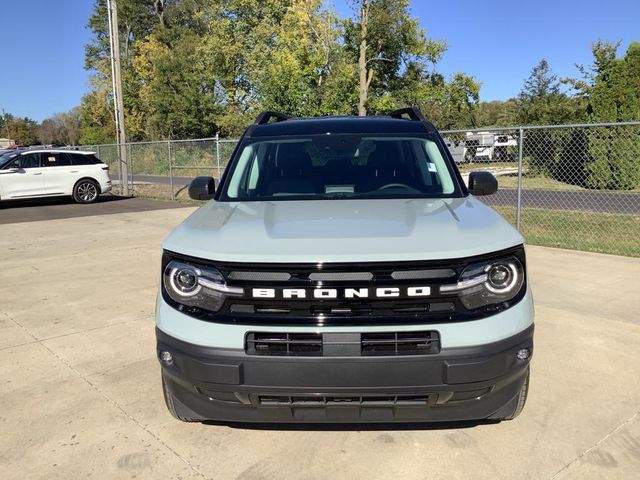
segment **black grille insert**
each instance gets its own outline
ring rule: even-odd
[[[252,332],[247,334],[246,341],[246,354],[253,355],[284,356],[322,356],[323,347],[321,334],[309,333],[276,333]]]
[[[246,351],[247,355],[283,356],[395,356],[436,354],[440,352],[440,338],[437,331],[410,331],[406,332],[349,333],[333,333],[329,334],[309,333],[251,332],[246,335]]]
[[[257,398],[259,404],[265,406],[282,406],[303,407],[307,406],[311,407],[324,406],[376,406],[417,405],[424,406],[429,405],[434,395],[386,395],[364,396],[339,396],[317,395],[297,395],[293,396],[275,395],[259,395]]]
[[[412,332],[395,332],[363,333],[361,336],[361,356],[387,356],[436,354],[440,352],[440,341],[438,332],[434,331],[416,331]]]

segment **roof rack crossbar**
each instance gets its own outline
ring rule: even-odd
[[[290,118],[290,117],[282,113],[277,112],[273,111],[264,111],[257,116],[254,122],[257,125],[261,125],[269,123],[271,119],[275,119],[275,122],[284,121]]]
[[[410,120],[415,121],[420,121],[424,122],[426,119],[420,110],[416,107],[407,107],[399,109],[392,111],[389,115],[389,117],[394,118],[402,119],[405,115],[409,117]]]

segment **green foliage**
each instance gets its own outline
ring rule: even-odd
[[[0,137],[11,139],[18,145],[22,145],[27,146],[37,144],[37,131],[38,123],[26,117],[22,118],[15,117],[9,113],[3,111],[0,115]]]
[[[115,141],[115,128],[112,98],[110,94],[110,86],[107,78],[96,75],[91,80],[92,90],[82,97],[80,108],[81,125],[80,144],[100,144],[111,143]]]
[[[283,17],[277,33],[277,38],[270,52],[269,59],[264,66],[264,75],[260,75],[257,89],[262,109],[283,111],[294,116],[311,116],[344,113],[350,113],[356,100],[349,92],[355,92],[355,71],[348,56],[339,42],[338,19],[334,12],[322,7],[322,0],[314,0],[303,2],[294,2]]]
[[[135,140],[205,137],[219,133],[223,136],[237,136],[261,109],[279,110],[294,116],[308,116],[358,113],[358,58],[362,25],[355,19],[341,18],[321,0],[118,0],[125,116],[128,139]],[[429,39],[410,15],[408,1],[362,0],[371,7],[367,28],[367,65],[370,88],[367,104],[372,113],[383,113],[398,106],[417,105],[432,113],[436,122],[445,127],[468,125],[473,117],[478,98],[479,84],[463,73],[446,80],[434,67],[446,49],[445,43]],[[86,65],[94,74],[92,89],[81,101],[82,141],[113,140],[112,105],[106,6],[106,0],[97,0],[88,25],[94,35],[86,50]]]
[[[447,84],[442,76],[435,71],[436,64],[442,57],[447,48],[445,42],[430,39],[419,26],[418,19],[411,17],[408,0],[359,0],[353,2],[354,18],[344,20],[344,43],[346,52],[350,57],[357,74],[358,113],[362,115],[368,113],[381,114],[399,106],[433,104],[434,110],[442,110],[441,103],[450,93],[459,91],[459,79],[451,85]]]
[[[559,80],[544,59],[535,66],[517,98],[504,101],[480,102],[480,82],[462,72],[446,77],[437,71],[438,63],[446,51],[446,42],[430,39],[410,12],[409,0],[350,0],[354,15],[344,19],[324,0],[118,0],[125,116],[128,139],[139,140],[206,137],[219,133],[223,136],[238,136],[260,110],[278,110],[296,116],[367,113],[380,114],[408,105],[418,106],[441,129],[490,126],[569,123],[604,119],[639,118],[637,102],[637,47],[631,47],[625,59],[616,59],[617,44],[600,41],[593,45],[594,63],[588,67],[578,66],[582,78]],[[94,37],[86,48],[86,64],[93,74],[91,89],[80,104],[81,143],[113,142],[114,133],[106,7],[106,0],[95,0],[94,11],[88,23]],[[564,176],[566,182],[596,186],[588,170],[613,171],[601,153],[596,153],[597,138],[573,136],[542,130],[529,132],[525,146],[532,170],[553,177]],[[570,156],[569,147],[582,153]]]
[[[589,88],[589,101],[592,121],[604,122],[634,121],[640,119],[640,43],[631,43],[624,57],[615,59],[608,55],[604,55],[604,60],[596,58],[598,67],[593,78],[593,84]],[[618,128],[592,129],[589,136],[589,152],[591,161],[586,164],[587,173],[586,184],[592,188],[632,189],[640,187],[640,129],[634,127],[631,136],[628,129],[622,134]]]
[[[543,58],[532,70],[516,100],[517,110],[516,120],[522,125],[547,125],[567,123],[580,121],[584,114],[583,102],[577,97],[571,97],[561,91],[561,83],[557,76],[553,73],[547,61]],[[548,176],[563,175],[576,169],[572,166],[566,165],[558,165],[558,156],[564,160],[568,160],[567,156],[563,154],[560,148],[565,142],[563,137],[567,133],[544,129],[528,131],[524,141],[524,150],[523,154],[529,158],[531,172]]]
[[[497,126],[504,127],[517,125],[517,113],[518,106],[515,99],[509,99],[505,101],[498,100],[487,102],[480,102],[477,107],[474,125],[481,126]]]

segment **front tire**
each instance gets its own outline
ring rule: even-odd
[[[530,373],[530,368],[527,368],[525,380],[517,396],[489,418],[492,420],[513,420],[521,413],[525,405],[528,396]]]
[[[173,417],[183,422],[199,422],[205,420],[204,418],[200,418],[192,411],[176,398],[168,388],[163,376],[162,378],[162,384],[164,399],[167,408]]]
[[[77,182],[73,190],[73,199],[78,203],[86,204],[93,203],[98,199],[100,191],[100,187],[95,181],[88,179],[84,179]]]

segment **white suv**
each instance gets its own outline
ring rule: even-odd
[[[30,198],[35,197],[72,196],[77,203],[90,203],[95,202],[100,194],[109,192],[111,188],[111,181],[108,174],[109,167],[98,159],[93,152],[58,149],[25,150],[6,153],[0,156],[0,200]]]

